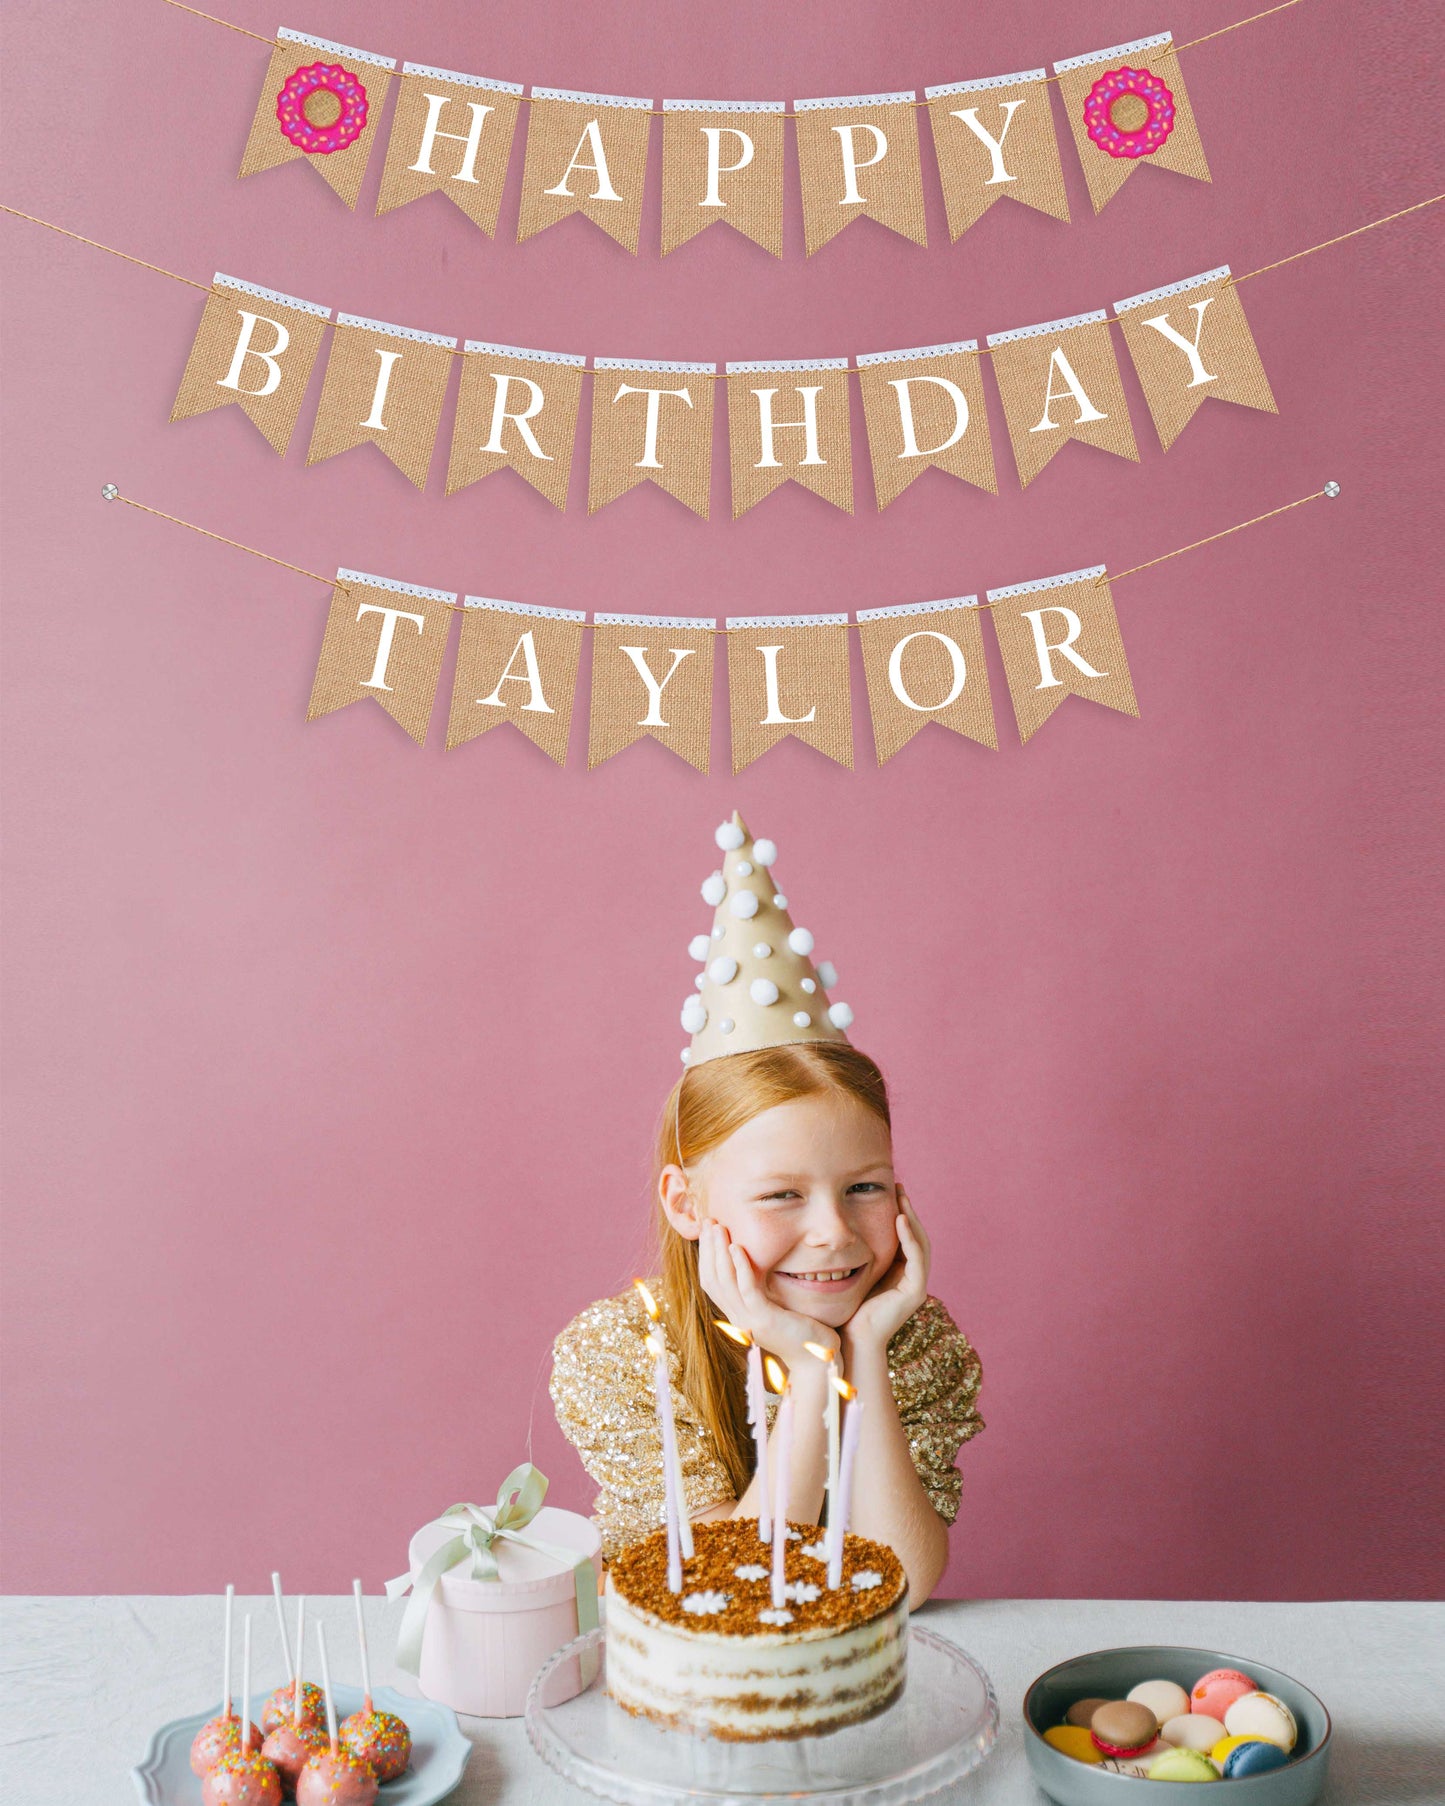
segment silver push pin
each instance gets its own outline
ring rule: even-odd
[[[1332,480],[1325,483],[1323,490],[1324,496],[1333,499],[1339,496],[1340,492],[1340,485],[1336,482]]]
[[[112,501],[119,498],[120,494],[118,486],[113,483],[108,483],[103,486],[101,493],[104,499],[108,501]]]

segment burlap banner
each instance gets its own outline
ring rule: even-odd
[[[588,765],[594,768],[643,737],[652,737],[704,774],[708,772],[712,715],[714,619],[601,613],[594,615]]]
[[[533,87],[528,128],[518,231],[519,242],[579,211],[633,253],[637,253],[652,102],[647,99],[588,94],[575,91]]]
[[[339,569],[307,712],[308,722],[371,696],[419,746],[424,744],[456,598],[455,593],[421,587],[345,569]]]
[[[927,245],[914,91],[887,94],[797,100],[794,107],[807,254],[812,254],[856,218],[866,216],[921,245]]]
[[[1021,485],[1026,488],[1069,438],[1077,439],[1137,462],[1139,458],[1105,314],[1102,310],[1054,322],[988,335],[995,377],[1004,409]]]
[[[346,314],[338,314],[306,463],[313,464],[367,442],[376,445],[420,490],[424,489],[457,340]]]
[[[1228,265],[1115,303],[1114,308],[1163,447],[1167,451],[1204,399],[1211,397],[1274,413],[1278,411]]]
[[[451,495],[504,467],[510,467],[561,510],[566,504],[585,356],[538,351],[468,340],[465,344],[445,493]]]
[[[853,512],[847,358],[808,360],[730,362],[726,365],[733,518],[738,518],[789,478],[848,512]]]
[[[1008,198],[1067,222],[1070,217],[1044,69],[925,88],[952,241],[956,241],[996,200]]]
[[[853,766],[847,614],[838,614],[727,618],[727,637],[733,774],[738,774],[790,733],[850,770]]]
[[[1138,718],[1139,713],[1104,565],[986,592],[1022,743],[1027,742],[1068,695],[1077,695]]]
[[[566,758],[585,612],[512,603],[467,595],[464,604],[447,735],[448,750],[468,742],[508,720],[561,766]]]
[[[494,237],[523,86],[407,62],[403,66],[376,210],[378,216],[433,192],[440,192],[456,204],[486,235]]]
[[[1099,212],[1143,163],[1208,182],[1211,178],[1171,34],[1167,32],[1053,63],[1095,212]]]
[[[594,359],[588,512],[593,512],[649,479],[705,519],[709,516],[715,364],[604,358]]]
[[[332,310],[218,273],[214,277],[169,420],[185,419],[233,403],[238,404],[278,453],[284,455],[297,420],[311,371]]]
[[[284,27],[278,31],[238,174],[242,178],[299,159],[305,159],[350,208],[355,208],[396,60]]]
[[[927,468],[936,467],[994,494],[998,492],[975,339],[909,350],[860,354],[857,361],[877,506],[881,511]]]
[[[931,721],[997,750],[998,745],[988,681],[977,596],[859,610],[857,620],[868,690],[877,764],[883,765]]]
[[[782,256],[784,101],[727,102],[663,100],[662,201],[662,255],[675,250],[711,224],[726,223],[776,256]]]

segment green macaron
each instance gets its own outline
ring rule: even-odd
[[[1213,1764],[1204,1753],[1186,1748],[1175,1748],[1159,1756],[1148,1770],[1148,1780],[1184,1782],[1213,1782],[1221,1778]]]

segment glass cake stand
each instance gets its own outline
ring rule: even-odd
[[[773,1799],[806,1802],[810,1806],[906,1806],[962,1778],[984,1761],[997,1738],[1000,1709],[988,1675],[966,1652],[934,1634],[911,1625],[905,1691],[885,1713],[826,1735],[755,1743],[740,1743],[671,1731],[621,1710],[605,1693],[606,1628],[595,1629],[560,1649],[536,1675],[525,1706],[526,1731],[536,1753],[570,1782],[619,1806],[654,1806],[685,1799],[725,1806],[750,1806]],[[560,1700],[590,1668],[593,1678],[575,1697]]]

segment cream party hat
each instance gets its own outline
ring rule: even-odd
[[[701,885],[702,899],[716,910],[711,934],[697,934],[688,950],[702,968],[681,1011],[681,1026],[694,1037],[681,1058],[690,1067],[730,1054],[812,1041],[845,1042],[854,1014],[845,1002],[830,1003],[826,991],[838,981],[832,962],[813,963],[814,938],[809,929],[793,926],[787,899],[771,875],[779,850],[770,840],[754,840],[737,812],[714,833],[723,863]]]

